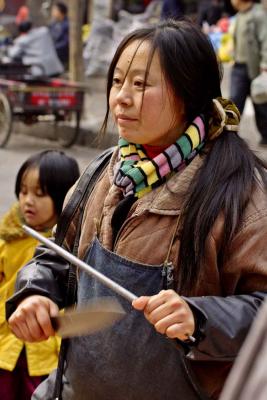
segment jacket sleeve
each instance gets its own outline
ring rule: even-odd
[[[200,322],[199,331],[202,338],[196,346],[192,347],[188,357],[192,359],[201,360],[214,359],[212,360],[230,361],[234,360],[250,328],[256,314],[263,301],[267,296],[267,249],[266,245],[267,235],[267,214],[265,193],[258,192],[265,203],[251,202],[250,210],[232,241],[227,252],[228,256],[221,267],[217,266],[220,277],[221,295],[214,295],[199,297],[190,297],[186,299],[195,311]],[[214,240],[215,247],[218,240]],[[212,242],[208,243],[212,246]]]
[[[1,286],[1,282],[3,281],[4,277],[4,258],[3,254],[5,245],[5,242],[1,240],[0,241],[0,288]]]
[[[200,339],[196,346],[191,346],[187,358],[198,361],[206,361],[210,360],[215,361],[234,361],[247,334],[258,310],[266,297],[267,299],[267,293],[263,292],[256,292],[249,294],[223,297],[211,296],[184,298],[195,312],[198,317],[198,333]]]
[[[21,59],[24,55],[24,53],[25,49],[24,44],[22,40],[16,40],[18,41],[14,41],[14,44],[8,48],[8,55],[11,59],[15,60],[16,59]]]
[[[16,292],[6,303],[6,318],[8,319],[15,310],[18,303],[29,295],[37,294],[45,296],[54,301],[62,309],[66,304],[66,292],[69,267],[68,263],[53,251],[43,246],[38,246],[33,259],[19,271],[16,283]]]

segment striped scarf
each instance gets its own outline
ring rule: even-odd
[[[175,172],[179,171],[189,164],[204,145],[205,137],[205,124],[202,116],[198,116],[193,122],[174,144],[171,145],[153,159],[149,159],[142,145],[138,144],[129,143],[123,138],[119,138],[120,158],[115,174],[114,181],[116,186],[120,188],[123,192],[124,197],[132,195],[135,197],[140,198],[162,184]]]

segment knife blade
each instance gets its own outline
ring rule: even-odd
[[[63,338],[67,338],[77,336],[87,335],[95,333],[110,326],[124,317],[126,313],[120,304],[115,298],[107,297],[103,297],[90,302],[85,306],[83,306],[78,309],[72,308],[67,309],[63,314],[51,318],[52,325],[58,335]]]

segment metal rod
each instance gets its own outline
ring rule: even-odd
[[[132,293],[98,271],[75,256],[56,244],[50,240],[44,237],[30,227],[23,225],[23,228],[28,234],[47,246],[72,264],[80,268],[90,275],[94,277],[103,284],[123,297],[130,302],[138,298]]]
[[[109,278],[81,260],[61,247],[56,244],[52,241],[46,238],[31,228],[23,224],[24,231],[28,233],[28,234],[47,246],[72,264],[80,268],[90,275],[94,277],[103,284],[120,295],[127,300],[132,303],[132,301],[138,298],[138,297]],[[189,340],[194,343],[196,340],[192,335],[188,335]]]

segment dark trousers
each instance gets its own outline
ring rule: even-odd
[[[0,400],[30,400],[32,394],[35,389],[42,381],[45,377],[30,377],[28,373],[26,356],[25,355],[25,351],[22,351],[15,368],[12,372],[5,370],[0,369]]]
[[[239,110],[242,115],[244,108],[246,99],[250,94],[251,79],[249,77],[246,64],[235,63],[232,69],[231,78],[231,84],[230,97],[232,101],[236,104]],[[257,104],[253,103],[254,110],[255,114],[255,119],[257,128],[263,139],[267,140],[267,103],[261,104]]]

